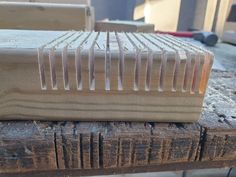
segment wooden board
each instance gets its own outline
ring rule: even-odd
[[[145,22],[147,23],[154,24],[155,26],[155,30],[166,31],[177,31],[178,24],[179,20],[179,15],[181,7],[181,0],[178,0],[174,1],[170,0],[160,1],[147,0],[143,3],[140,3],[139,5],[135,7],[134,12],[134,17],[133,15],[134,20],[138,20],[144,18]]]
[[[216,27],[215,25],[215,32],[216,32],[218,36],[222,37],[224,33],[224,32],[229,31],[234,31],[236,30],[236,26],[234,22],[228,22],[226,21],[230,11],[232,4],[236,3],[236,0],[224,0],[226,1],[221,1],[220,0],[218,13],[215,20]]]
[[[223,35],[221,40],[224,42],[231,43],[232,44],[236,44],[236,32],[234,31],[225,31]]]
[[[217,3],[218,3],[217,0],[200,0],[196,1],[196,8],[194,14],[194,20],[192,25],[193,28],[202,30],[207,31],[212,31],[214,20],[214,19],[216,15]]]
[[[152,24],[148,24],[143,22],[131,21],[125,21],[115,20],[113,21],[96,21],[95,26],[95,30],[98,31],[105,31],[115,32],[113,31],[120,32],[138,32],[149,33],[153,33],[154,31],[154,25]]]
[[[77,121],[71,122],[67,121],[63,122],[37,121],[0,121],[0,176],[43,176],[82,176],[111,174],[159,171],[186,170],[200,168],[215,168],[236,167],[236,135],[235,88],[236,80],[235,73],[213,72],[206,95],[202,116],[198,123],[165,123],[143,122],[81,122]]]
[[[42,3],[17,2],[0,2],[0,22],[1,20],[0,27],[2,29],[17,29],[40,30],[93,30],[94,26],[94,17],[93,8],[87,5],[69,4]]]
[[[30,2],[35,3],[33,2],[48,3],[54,3],[69,4],[84,4],[89,5],[91,4],[90,0],[5,0],[3,1],[12,2]]]
[[[210,52],[188,43],[167,35],[132,33],[77,32],[73,31],[63,32],[37,31],[7,31],[1,30],[0,35],[1,44],[0,49],[0,56],[1,106],[0,113],[1,119],[14,119],[69,120],[136,120],[190,122],[198,120],[200,115],[205,91],[213,60],[213,56]]]

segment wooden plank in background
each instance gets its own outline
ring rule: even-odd
[[[149,33],[153,33],[154,31],[154,25],[152,24],[148,24],[143,22],[129,21],[112,20],[110,21],[96,21],[95,26],[95,30],[98,31],[105,31],[115,32],[113,31],[120,32],[138,32]]]
[[[5,29],[15,29],[48,30],[92,30],[94,26],[93,8],[87,5],[69,4],[42,3],[36,3],[24,2],[22,3],[18,2],[0,2],[0,28]]]
[[[198,29],[206,31],[212,31],[212,29],[216,12],[217,6],[217,0],[198,0],[200,1],[196,1],[196,5],[194,15],[194,19],[192,28]]]
[[[91,1],[90,3],[90,0],[5,0],[3,1],[10,2],[30,2],[35,3],[33,2],[48,3],[54,3],[69,4],[83,4],[90,5]]]

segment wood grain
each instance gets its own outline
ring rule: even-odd
[[[87,5],[69,4],[44,3],[17,2],[0,2],[0,22],[1,20],[0,27],[2,29],[17,29],[40,30],[92,30],[94,26],[93,8]]]
[[[97,31],[101,31],[108,32],[106,31],[115,32],[113,31],[120,32],[138,32],[149,33],[153,33],[154,31],[154,26],[153,24],[149,24],[141,22],[131,21],[125,21],[113,20],[115,21],[109,20],[111,21],[96,21],[95,26],[95,30]]]
[[[4,1],[11,2],[29,2],[33,3],[37,2],[42,3],[54,3],[69,4],[84,4],[89,5],[91,4],[90,0],[6,0]]]
[[[213,55],[206,50],[167,35],[146,34],[140,33],[90,32],[80,32],[71,31],[65,32],[41,31],[37,32],[17,31],[2,31],[2,45],[0,49],[1,60],[0,73],[1,88],[0,95],[0,113],[1,119],[37,119],[46,120],[50,119],[57,120],[86,120],[90,121],[97,120],[139,120],[173,122],[192,122],[198,120],[200,115],[205,91],[213,60]]]
[[[206,168],[235,167],[236,157],[236,147],[235,94],[234,90],[236,81],[235,73],[231,73],[213,72],[204,104],[203,114],[198,123],[164,123],[142,122],[71,122],[67,121],[63,122],[35,121],[0,121],[0,176],[28,176],[34,174],[38,176],[53,174],[55,176],[72,176],[76,174],[86,175],[122,173],[177,170],[201,168]]]

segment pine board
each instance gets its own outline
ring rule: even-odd
[[[19,119],[54,120],[86,120],[90,121],[97,120],[103,121],[112,120],[126,120],[141,121],[146,120],[150,121],[179,122],[190,122],[198,120],[200,115],[205,91],[213,60],[213,55],[206,50],[167,35],[136,33],[94,32],[68,31],[69,32],[37,31],[6,31],[2,30],[0,34],[1,38],[0,55],[1,55],[0,66],[1,95],[0,100],[2,102],[0,112],[1,119],[9,120],[15,118]]]
[[[0,2],[0,22],[1,20],[0,27],[2,29],[15,29],[38,30],[93,30],[94,26],[94,17],[93,8],[87,5],[69,4],[44,3],[18,2],[6,2],[2,1],[4,2]]]

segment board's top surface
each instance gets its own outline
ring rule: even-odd
[[[46,43],[51,41],[56,38],[60,36],[63,32],[57,31],[43,31],[25,30],[0,30],[0,49],[38,49],[36,48]]]
[[[175,53],[180,51],[190,52],[188,53],[194,54],[205,53],[203,52],[211,53],[204,49],[173,37],[169,35],[157,34],[133,33],[126,33],[104,32],[93,32],[71,31],[50,31],[28,30],[0,30],[0,49],[8,48],[13,49],[36,49],[40,47],[48,48],[53,47],[58,48],[62,48],[66,46],[72,49],[80,48],[89,49],[94,46],[95,50],[106,50],[106,48],[113,50],[121,50],[125,52],[130,52],[136,50],[143,52],[149,51],[162,53],[165,52]]]

